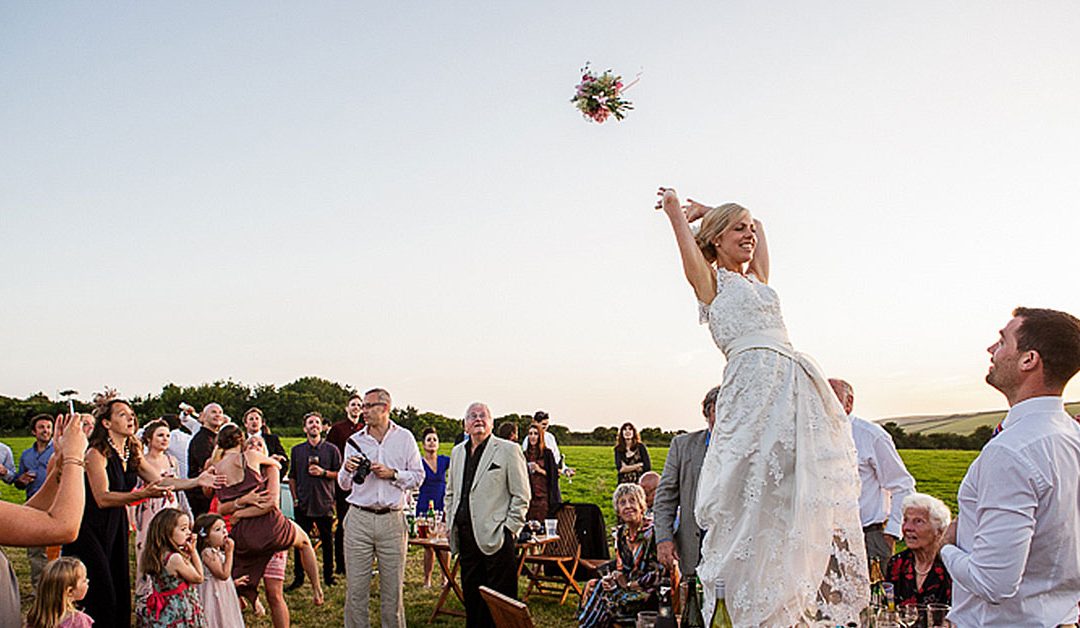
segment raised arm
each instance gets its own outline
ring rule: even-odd
[[[769,273],[769,255],[765,232],[762,222],[756,218],[753,220],[757,237],[757,243],[755,248],[753,257],[748,266],[747,272],[753,274],[763,283],[768,283]]]
[[[716,295],[716,278],[712,267],[707,261],[697,244],[686,215],[680,204],[676,193],[673,189],[660,187],[658,194],[661,198],[657,205],[657,209],[662,209],[667,216],[672,226],[680,253],[685,276],[692,287],[699,301],[707,304],[712,302]]]
[[[53,459],[61,462],[52,464],[41,490],[25,505],[17,505],[0,501],[0,519],[6,523],[0,530],[0,544],[20,546],[36,546],[69,543],[77,537],[84,510],[85,496],[83,466],[87,440],[80,428],[80,415],[69,415],[56,420],[54,441],[57,454]]]

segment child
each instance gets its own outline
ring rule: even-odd
[[[196,548],[188,515],[176,509],[166,508],[158,512],[150,522],[142,557],[142,577],[148,577],[151,582],[150,594],[136,602],[136,623],[139,628],[164,627],[185,627],[208,628],[197,590],[192,585],[202,584],[204,578],[202,564]]]
[[[45,565],[41,576],[36,596],[27,615],[26,622],[27,628],[90,628],[94,620],[75,608],[75,602],[82,600],[87,594],[89,582],[85,565],[74,557],[61,557]]]
[[[230,628],[244,625],[238,594],[231,575],[235,542],[229,537],[224,517],[214,513],[200,515],[196,520],[197,548],[203,563],[205,580],[199,586],[199,592],[207,622],[208,628]],[[242,586],[247,580],[247,576],[242,576],[237,582]]]

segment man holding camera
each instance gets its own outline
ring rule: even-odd
[[[294,520],[309,535],[314,526],[318,529],[322,547],[324,583],[329,587],[335,585],[334,570],[334,543],[333,526],[335,481],[342,463],[340,452],[336,446],[322,438],[322,415],[316,411],[304,415],[303,426],[306,440],[293,447],[291,451],[293,465],[289,473],[294,502]],[[286,590],[292,592],[304,584],[304,573],[301,567],[300,552],[296,550],[294,580]]]
[[[407,528],[403,511],[409,491],[421,485],[424,475],[418,444],[411,432],[390,420],[391,396],[385,389],[376,388],[365,392],[362,407],[365,426],[346,440],[343,465],[337,477],[338,484],[348,495],[349,511],[345,519],[344,541],[347,585],[344,619],[346,628],[367,628],[373,559],[378,558],[380,581],[380,617],[383,628],[405,627],[405,618],[402,594],[407,546]]]

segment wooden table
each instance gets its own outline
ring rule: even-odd
[[[460,617],[464,617],[465,613],[456,609],[446,608],[446,604],[452,591],[460,602],[464,605],[464,598],[462,590],[456,579],[459,569],[459,562],[457,554],[450,561],[450,547],[447,537],[409,538],[409,545],[426,548],[434,550],[436,560],[444,577],[444,584],[429,621],[433,621],[440,614]],[[516,543],[519,555],[517,574],[520,578],[527,553],[533,549],[560,540],[557,535],[544,535],[525,542]]]

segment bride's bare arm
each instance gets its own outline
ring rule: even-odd
[[[685,275],[692,287],[699,301],[707,304],[712,302],[716,295],[715,275],[711,266],[706,260],[697,244],[689,223],[680,204],[676,193],[673,189],[661,187],[658,193],[661,197],[658,206],[668,217],[674,232],[682,261]]]
[[[769,273],[769,255],[765,232],[762,222],[758,219],[754,219],[755,230],[757,237],[757,244],[751,261],[748,266],[747,272],[753,274],[763,283],[768,283]]]

